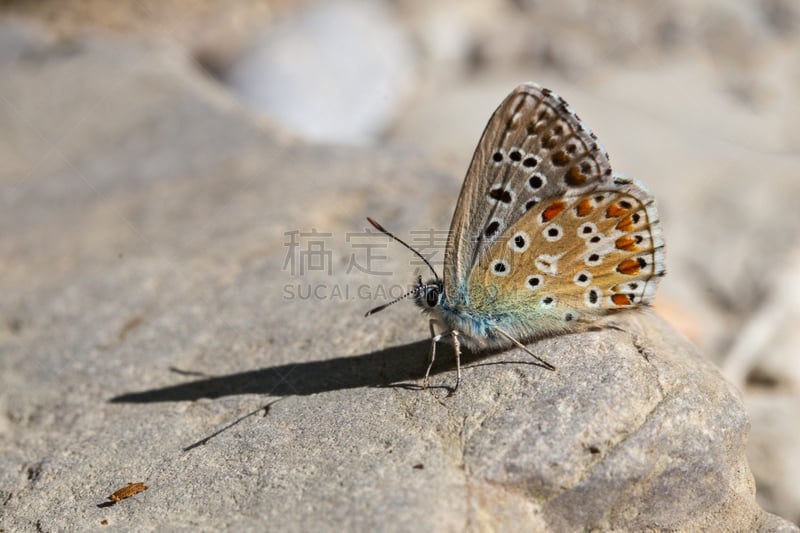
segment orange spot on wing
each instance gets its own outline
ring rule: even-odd
[[[629,275],[633,275],[638,273],[641,268],[637,260],[630,259],[626,259],[620,263],[617,267],[617,271],[623,274]]]
[[[613,204],[607,208],[606,215],[607,218],[616,218],[625,214],[629,211],[623,208],[616,204]]]
[[[565,209],[566,205],[565,201],[559,201],[554,202],[544,209],[543,213],[541,218],[543,222],[549,222]]]
[[[630,251],[635,250],[636,246],[636,240],[632,237],[628,236],[624,236],[617,239],[615,243],[616,248],[622,250]]]
[[[623,219],[616,225],[616,229],[623,231],[630,231],[633,227],[633,221],[630,215]]]
[[[576,186],[583,185],[587,180],[587,176],[582,173],[581,172],[578,166],[573,166],[569,171],[567,175],[566,180],[569,185]]]
[[[612,296],[612,300],[615,305],[620,306],[630,305],[632,303],[630,299],[627,295],[623,294],[615,294]]]
[[[582,217],[586,216],[592,212],[593,206],[590,200],[586,199],[580,202],[577,206],[576,211],[577,216]]]
[[[568,154],[565,151],[561,150],[555,153],[551,158],[552,163],[556,166],[562,167],[568,164],[571,160]]]

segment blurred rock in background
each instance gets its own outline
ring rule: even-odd
[[[222,79],[250,106],[312,142],[352,143],[374,141],[400,116],[405,102],[414,86],[416,59],[409,32],[396,20],[388,6],[381,3],[347,2],[320,2],[303,8],[275,24],[256,39],[226,70]]]

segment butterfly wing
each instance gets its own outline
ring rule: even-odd
[[[479,142],[467,173],[456,207],[451,225],[444,267],[444,287],[450,301],[465,302],[469,274],[490,245],[537,205],[549,198],[573,197],[604,186],[611,186],[613,179],[608,157],[602,145],[562,98],[551,91],[534,84],[524,84],[517,87],[500,105],[490,119]]]
[[[516,338],[523,339],[575,329],[576,324],[592,320],[610,311],[648,303],[653,297],[657,282],[664,273],[663,239],[654,200],[640,183],[616,176],[609,185],[584,194],[544,199],[487,247],[471,274],[468,283],[470,306],[476,314],[492,317]]]

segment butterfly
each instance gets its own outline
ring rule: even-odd
[[[432,337],[424,388],[434,362],[437,343],[448,336],[452,339],[456,360],[457,375],[453,393],[461,382],[461,338],[470,348],[489,349],[518,347],[536,358],[542,366],[555,371],[555,367],[529,350],[524,343],[540,338],[582,330],[609,313],[650,304],[659,280],[665,273],[664,240],[654,198],[642,183],[613,172],[605,149],[565,100],[552,91],[529,82],[516,87],[493,113],[478,143],[458,198],[448,237],[442,278],[422,255],[369,217],[369,222],[380,231],[397,240],[424,260],[435,276],[424,284],[420,277],[408,294],[368,312],[367,316],[409,296],[427,313]]]

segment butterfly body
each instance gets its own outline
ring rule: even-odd
[[[491,346],[496,337],[495,329],[499,323],[507,323],[511,316],[499,310],[488,312],[484,309],[477,308],[470,305],[470,299],[457,296],[451,300],[446,294],[440,293],[433,308],[427,299],[421,298],[417,300],[418,304],[433,320],[448,330],[456,331],[464,335],[473,344],[477,346]],[[435,286],[435,280],[430,280],[427,285],[428,287]],[[428,294],[437,294],[435,291]]]
[[[664,275],[664,243],[654,199],[642,183],[612,172],[607,154],[597,138],[560,96],[535,84],[522,84],[506,97],[491,117],[478,144],[463,184],[452,221],[445,256],[443,277],[419,284],[412,290],[416,303],[432,317],[431,366],[435,357],[435,343],[447,335],[452,336],[459,362],[459,336],[475,347],[525,347],[522,343],[545,336],[578,331],[609,313],[648,304],[652,300],[658,279]],[[445,331],[436,335],[433,324]],[[536,356],[547,368],[554,368]]]

